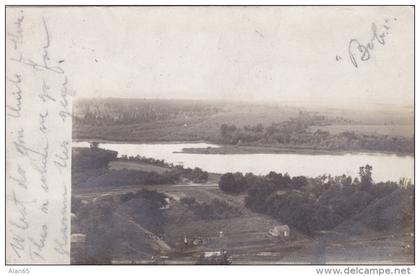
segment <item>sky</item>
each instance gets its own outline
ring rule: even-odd
[[[414,10],[409,7],[128,7],[97,7],[73,8],[25,8],[26,16],[41,14],[46,20],[50,32],[51,56],[61,61],[77,97],[94,97],[220,99],[288,103],[309,103],[336,106],[356,105],[361,103],[390,104],[412,106],[414,102],[414,43],[413,30]],[[372,23],[376,24],[378,32],[384,31],[385,18],[389,19],[389,29],[383,46],[376,39],[368,61],[358,62],[358,69],[351,62],[348,49],[350,40],[355,39],[365,46],[373,36]]]

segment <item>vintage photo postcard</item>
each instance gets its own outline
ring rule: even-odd
[[[414,6],[6,6],[6,107],[6,264],[123,264],[194,265],[198,264],[237,265],[414,264],[415,237],[414,220]]]

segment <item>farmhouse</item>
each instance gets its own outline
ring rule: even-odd
[[[84,243],[86,239],[86,235],[84,234],[78,233],[75,233],[71,234],[71,243]]]
[[[277,225],[275,226],[269,230],[269,234],[275,237],[284,238],[288,238],[290,235],[290,229],[288,225]]]

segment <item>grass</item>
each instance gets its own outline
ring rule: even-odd
[[[118,141],[145,142],[184,141],[215,140],[219,139],[220,130],[220,126],[225,123],[235,124],[237,126],[262,124],[267,125],[280,122],[296,116],[298,112],[297,109],[284,107],[280,108],[247,105],[243,106],[230,106],[222,108],[218,113],[210,115],[197,114],[193,113],[186,115],[178,115],[174,118],[149,122],[144,122],[140,121],[128,124],[105,125],[85,125],[73,124],[73,139],[94,139]]]
[[[130,170],[135,170],[149,172],[164,173],[170,170],[170,169],[162,167],[149,164],[140,163],[127,161],[111,161],[109,164],[109,169],[112,170],[121,170],[125,169]]]
[[[384,135],[395,136],[412,137],[414,134],[414,125],[390,125],[378,124],[374,125],[370,124],[362,124],[358,125],[353,124],[349,125],[337,125],[319,126],[315,126],[311,127],[311,131],[315,131],[319,129],[324,131],[328,131],[332,134],[336,134],[347,131],[353,131],[357,133],[366,134],[371,134]]]

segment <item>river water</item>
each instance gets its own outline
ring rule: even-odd
[[[410,178],[414,183],[414,158],[411,156],[399,156],[391,154],[371,153],[351,153],[339,155],[317,154],[302,154],[290,153],[260,154],[197,154],[179,153],[184,148],[198,148],[217,147],[217,145],[202,143],[141,144],[101,143],[100,148],[117,151],[120,155],[134,156],[139,155],[146,157],[157,159],[162,159],[169,163],[178,164],[191,168],[198,167],[209,172],[221,173],[232,172],[251,172],[255,174],[266,174],[272,171],[280,173],[288,173],[292,176],[305,175],[303,176],[315,177],[323,174],[340,175],[345,174],[354,177],[358,176],[359,167],[368,164],[373,167],[373,178],[375,182],[391,180],[396,181],[403,177]],[[88,147],[90,143],[84,142],[73,142],[73,147]]]

